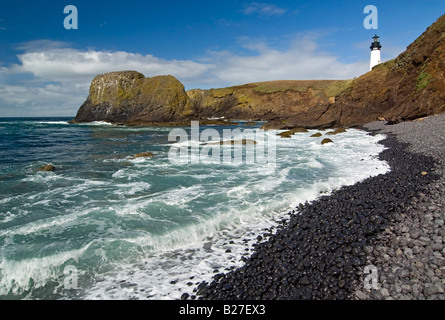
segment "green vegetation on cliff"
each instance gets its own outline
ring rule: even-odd
[[[315,93],[319,93],[320,92],[329,97],[336,96],[349,86],[352,82],[352,80],[283,80],[279,81],[273,81],[254,83],[250,85],[255,86],[254,91],[260,93],[271,93],[292,91],[299,92],[307,92],[310,90]]]
[[[418,92],[422,90],[428,86],[432,77],[432,75],[428,73],[424,72],[422,72],[418,77],[417,79],[416,92]]]

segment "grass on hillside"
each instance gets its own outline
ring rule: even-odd
[[[255,87],[254,92],[265,93],[284,92],[289,91],[306,92],[310,89],[317,91],[323,91],[328,97],[337,95],[345,89],[351,84],[353,80],[352,79],[348,80],[289,80],[273,81],[254,83]]]

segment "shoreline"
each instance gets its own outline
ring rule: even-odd
[[[273,235],[267,232],[261,236],[267,240],[256,244],[254,252],[245,262],[243,266],[226,274],[221,273],[214,275],[212,283],[202,282],[193,292],[199,299],[218,300],[320,300],[344,299],[348,300],[387,299],[445,299],[444,237],[443,224],[445,216],[444,181],[445,170],[441,157],[445,147],[442,133],[432,136],[432,130],[445,128],[445,115],[427,117],[424,121],[402,123],[390,126],[375,122],[365,125],[363,129],[371,134],[380,133],[386,134],[387,138],[380,142],[387,148],[378,156],[390,165],[392,171],[334,191],[330,196],[323,196],[311,203],[303,204],[289,212],[290,219],[281,223]],[[371,279],[368,274],[370,266],[373,271]],[[366,287],[365,279],[372,287]]]

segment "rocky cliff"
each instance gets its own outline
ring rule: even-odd
[[[74,122],[102,121],[131,124],[152,123],[173,123],[222,117],[226,119],[249,120],[267,120],[266,128],[290,129],[297,127],[316,128],[360,126],[368,122],[384,118],[393,122],[418,118],[424,116],[445,112],[445,31],[445,16],[442,16],[397,58],[377,66],[370,72],[354,80],[312,81],[300,81],[296,80],[263,82],[219,89],[185,91],[183,85],[172,76],[162,76],[147,78],[135,71],[115,72],[97,76],[92,82],[88,98],[79,110]]]
[[[328,112],[338,119],[338,122],[344,126],[360,125],[381,117],[393,122],[404,120],[410,120],[424,116],[445,112],[445,15],[442,16],[399,56],[395,59],[375,67],[372,71],[353,81],[350,87],[340,94],[335,105]]]
[[[201,90],[191,90],[187,92],[190,99],[190,109],[193,110],[193,115],[198,118],[219,117],[224,117],[230,119],[276,121],[285,124],[287,119],[297,114],[311,114],[313,110],[329,104],[330,101],[334,102],[336,96],[350,84],[350,80],[328,81],[315,80],[307,81],[288,80],[290,81],[276,81],[255,83],[221,89]]]
[[[401,54],[395,59],[377,66],[371,71],[352,81],[348,87],[336,96],[335,102],[310,108],[310,114],[298,113],[286,119],[286,127],[294,127],[303,126],[307,127],[318,126],[349,127],[360,126],[369,122],[381,119],[385,119],[392,123],[445,112],[445,14],[433,24]],[[279,120],[268,123],[268,127],[282,128],[283,124]]]
[[[123,71],[104,74],[95,77],[91,84],[88,98],[80,108],[74,121],[75,122],[105,121],[115,123],[148,122],[164,122],[181,120],[182,114],[186,114],[189,101],[183,85],[175,78],[171,76],[160,76],[149,78],[145,78],[143,74],[133,71]]]
[[[205,121],[212,118],[218,118],[246,120],[278,121],[285,126],[286,120],[294,115],[304,113],[309,119],[314,110],[321,110],[330,103],[335,102],[335,96],[349,86],[351,80],[276,81],[255,83],[232,87],[206,90],[196,89],[185,92],[184,87],[178,80],[171,76],[162,76],[147,78],[135,71],[122,71],[109,73],[97,76],[92,82],[88,98],[80,108],[73,122],[105,121],[114,123],[137,124],[183,123],[190,120],[198,120]]]

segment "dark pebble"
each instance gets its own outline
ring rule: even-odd
[[[267,241],[259,242],[250,257],[241,257],[244,265],[223,275],[215,275],[211,283],[202,282],[197,289],[198,299],[221,300],[288,300],[357,299],[356,291],[363,288],[363,269],[369,264],[367,260],[369,249],[386,228],[407,212],[407,204],[422,191],[426,184],[438,179],[433,170],[435,164],[432,158],[419,154],[410,153],[405,144],[398,142],[393,136],[389,136],[380,142],[387,147],[378,157],[390,165],[391,171],[386,174],[369,178],[352,186],[347,186],[335,191],[329,196],[323,196],[310,203],[301,204],[289,213],[290,220],[280,222],[273,234],[271,228],[267,235]],[[431,173],[423,177],[418,174],[419,167]],[[410,229],[410,237],[417,237],[417,231]],[[433,294],[434,289],[430,288],[428,294]],[[251,239],[242,239],[245,243]],[[264,240],[258,236],[257,241]]]

